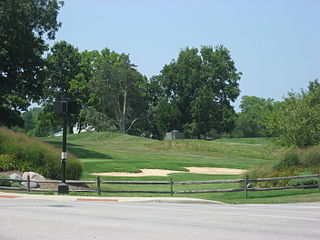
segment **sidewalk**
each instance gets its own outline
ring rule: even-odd
[[[126,203],[171,203],[192,204],[221,204],[221,202],[193,198],[179,197],[116,197],[82,196],[58,195],[52,195],[30,194],[12,193],[4,192],[0,192],[0,199],[6,198],[7,199],[28,199],[43,200],[66,201],[75,201],[98,202],[103,202]]]

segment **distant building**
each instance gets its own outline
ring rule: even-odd
[[[178,130],[174,130],[170,132],[167,132],[165,136],[165,140],[169,140],[180,139],[184,139],[185,137],[184,133],[180,133]]]

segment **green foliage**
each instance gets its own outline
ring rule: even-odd
[[[306,173],[313,174],[318,174],[320,165],[320,145],[316,146],[302,149],[296,148],[288,149],[278,161],[273,162],[273,164],[261,165],[250,169],[249,174],[249,178],[258,178],[263,177],[265,178],[293,176],[306,175]],[[293,184],[302,183],[308,183],[309,181],[308,179],[295,180],[285,180],[270,182],[265,182],[256,184],[261,187],[280,186],[285,186]],[[315,181],[310,180],[310,185],[312,181],[313,182]]]
[[[57,116],[58,115],[53,112],[53,105],[48,104],[44,107],[42,111],[38,113],[35,119],[35,127],[32,132],[29,133],[29,135],[38,137],[42,137],[51,135],[61,130],[62,126],[62,122],[61,117]]]
[[[138,72],[135,65],[131,63],[128,55],[123,54],[119,54],[108,49],[105,49],[101,51],[96,63],[96,69],[93,74],[93,77],[89,83],[90,89],[96,96],[96,103],[94,107],[98,114],[91,115],[91,118],[95,116],[100,119],[102,114],[109,124],[117,127],[121,133],[126,133],[132,131],[137,121],[141,121],[145,118],[147,107],[147,100],[146,93],[147,79]],[[98,119],[91,122],[101,123]]]
[[[309,83],[308,91],[303,91],[300,93],[289,93],[283,102],[275,104],[272,110],[266,111],[264,121],[266,128],[266,133],[271,136],[277,137],[279,143],[289,146],[297,146],[299,147],[310,146],[318,144],[320,140],[320,87],[318,81],[316,80]]]
[[[303,186],[314,185],[318,185],[319,181],[319,178],[307,178],[303,179],[294,179],[289,181],[289,185],[296,186]],[[312,175],[312,173],[310,172],[304,172],[299,175],[301,176],[305,176]]]
[[[4,179],[6,179],[10,178],[6,175],[0,174],[0,186],[6,186],[10,187],[11,185],[10,181]]]
[[[294,149],[286,152],[283,157],[279,161],[274,164],[273,169],[277,171],[284,170],[282,169],[287,169],[293,167],[297,167],[301,165],[300,157],[299,156],[299,152],[295,149]]]
[[[235,128],[232,133],[232,137],[246,137],[244,138],[253,137],[259,137],[264,136],[263,131],[265,128],[263,121],[264,115],[266,111],[272,108],[273,99],[267,99],[261,98],[254,96],[243,96],[240,105],[241,112],[239,113],[235,123]]]
[[[56,32],[61,25],[57,21],[58,11],[63,4],[63,1],[51,0],[36,1],[30,0],[5,0],[0,2],[0,74],[0,125],[13,126],[23,126],[23,122],[20,115],[19,110],[26,110],[29,105],[31,100],[38,101],[41,95],[43,87],[42,83],[44,78],[43,70],[45,62],[42,56],[47,49],[45,38],[53,40]]]
[[[34,171],[48,178],[57,179],[61,179],[61,174],[60,151],[48,144],[46,144],[35,139],[32,139],[23,134],[15,133],[7,129],[0,128],[0,170],[6,171],[10,170],[29,171]],[[80,179],[82,171],[82,166],[78,159],[69,153],[67,165],[67,179]]]
[[[56,114],[52,114],[52,103],[55,101],[59,101],[63,98],[68,98],[74,101],[77,101],[80,106],[89,99],[78,98],[81,96],[81,91],[85,95],[88,85],[88,79],[86,79],[81,67],[81,63],[82,59],[78,49],[65,41],[61,41],[56,43],[55,43],[47,57],[47,63],[45,85],[43,101],[45,102],[45,106],[43,115],[50,115],[50,117],[38,118],[38,124],[42,125],[39,130],[36,130],[36,136],[43,136],[43,126],[47,126],[47,128],[57,128],[60,124],[60,117]],[[73,134],[73,127],[80,119],[79,113],[70,115],[68,120],[69,132]],[[46,128],[44,132],[49,132]],[[50,119],[49,123],[47,119]]]
[[[17,169],[18,167],[19,162],[18,162],[16,157],[14,156],[16,155],[8,154],[0,154],[0,171],[8,171]]]
[[[320,165],[320,145],[316,146],[302,149],[296,148],[288,150],[280,160],[274,164],[274,170],[279,171],[296,167],[305,168],[319,167]]]
[[[38,115],[43,111],[43,108],[39,107],[35,107],[27,111],[22,114],[22,117],[24,121],[24,132],[28,134],[30,136],[35,136],[34,133],[34,128],[35,130]]]
[[[150,98],[155,101],[152,105],[150,121],[155,136],[164,135],[165,131],[170,131],[174,129],[185,132],[190,137],[199,138],[209,136],[211,131],[214,130],[219,134],[226,132],[231,131],[233,127],[235,114],[234,109],[229,103],[235,101],[239,94],[239,83],[241,73],[237,71],[234,63],[231,58],[229,50],[222,46],[218,46],[214,49],[211,47],[202,47],[199,54],[196,48],[182,50],[179,54],[178,59],[173,61],[162,69],[160,75],[152,78],[151,84],[149,90]]]

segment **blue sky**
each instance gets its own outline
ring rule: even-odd
[[[148,77],[159,74],[164,65],[177,58],[178,54],[182,48],[189,47],[199,48],[204,45],[215,46],[221,44],[229,49],[238,70],[243,73],[240,83],[241,95],[235,105],[237,110],[241,96],[248,95],[280,100],[291,90],[298,92],[301,88],[305,89],[309,81],[320,78],[320,0],[314,0],[185,0],[65,0],[65,6],[60,10],[59,19],[63,24],[56,36],[56,41],[65,40],[81,50],[101,50],[106,47],[119,53],[129,53],[132,62],[137,65],[140,72]]]

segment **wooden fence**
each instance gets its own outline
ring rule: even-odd
[[[76,184],[92,184],[96,185],[96,188],[83,189],[73,190],[69,191],[82,192],[95,192],[99,194],[99,196],[102,192],[109,193],[144,193],[165,194],[169,194],[172,196],[175,194],[185,194],[208,193],[242,192],[244,192],[244,197],[248,199],[248,192],[253,191],[271,191],[275,190],[317,188],[320,190],[320,174],[315,175],[301,176],[283,177],[271,178],[249,179],[246,176],[244,179],[226,180],[195,181],[183,182],[174,182],[172,178],[168,181],[101,181],[101,177],[97,177],[96,181],[85,181],[67,180],[66,183],[71,185]],[[288,186],[263,188],[251,187],[250,183],[277,181],[299,179],[306,179],[309,178],[317,178],[318,182],[316,185]],[[149,185],[169,185],[168,190],[166,191],[125,190],[102,190],[101,185],[103,184],[110,185],[121,184],[132,185],[130,184]],[[177,191],[174,190],[174,185],[183,185],[206,184],[227,184],[230,183],[239,183],[239,186],[242,185],[244,186],[239,188],[233,189],[221,189],[199,190]],[[30,180],[29,175],[27,179],[28,180],[2,179],[2,181],[19,182],[26,182],[27,186],[25,189],[20,187],[10,187],[0,186],[0,190],[9,190],[35,192],[57,191],[57,189],[45,189],[31,188],[31,183],[53,183],[58,184],[62,181],[54,180]]]

